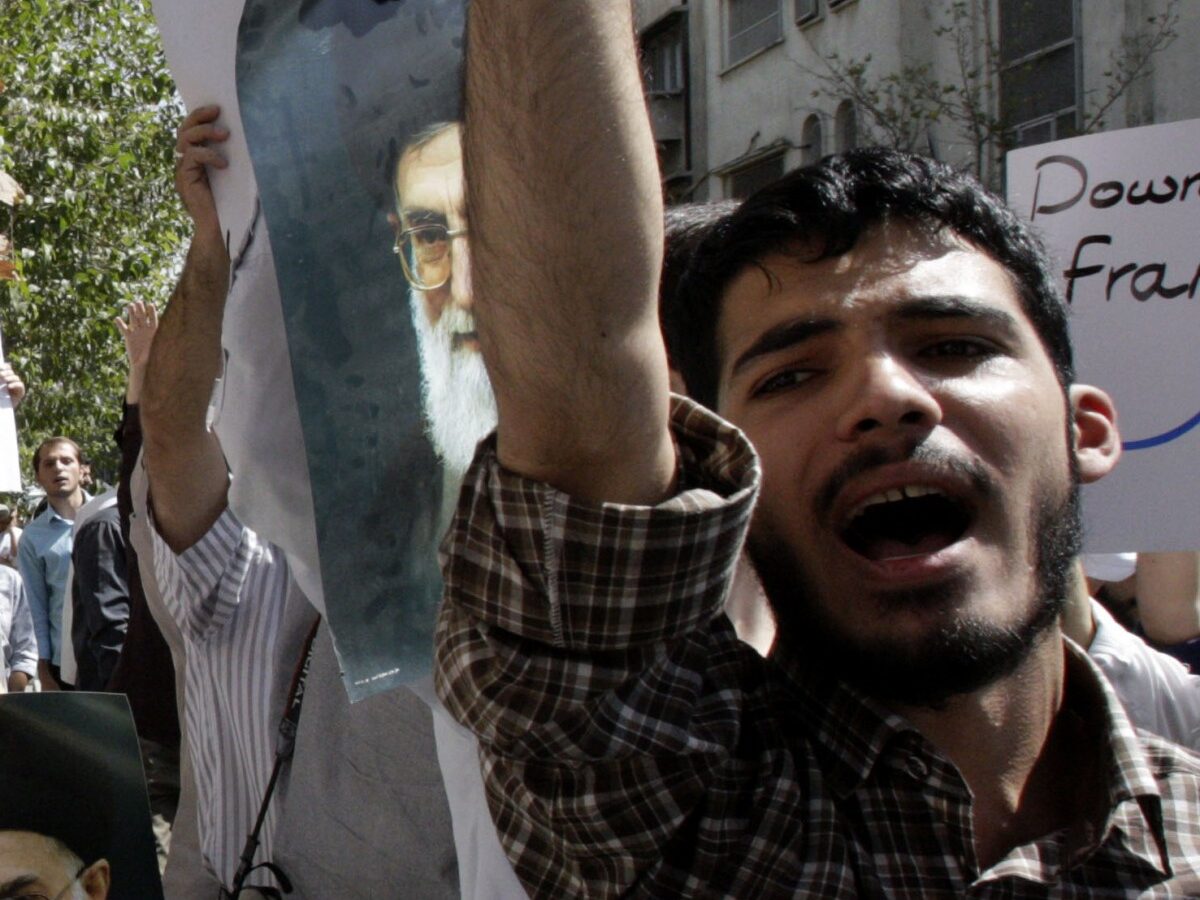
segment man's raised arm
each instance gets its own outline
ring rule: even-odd
[[[229,260],[207,176],[207,167],[223,168],[227,163],[211,144],[225,140],[228,133],[214,125],[219,109],[205,106],[190,113],[178,131],[176,187],[196,226],[184,269],[151,348],[141,405],[144,450],[156,523],[167,544],[178,553],[200,539],[227,505],[228,473],[217,437],[206,428],[206,414],[214,382],[221,372],[221,327],[229,274]]]
[[[668,370],[657,319],[656,300],[662,248],[662,205],[656,157],[636,62],[630,4],[625,0],[473,0],[469,14],[464,149],[470,215],[473,287],[481,345],[496,394],[499,413],[498,454],[503,466],[587,500],[653,504],[669,490],[674,472],[674,452],[668,430]]]

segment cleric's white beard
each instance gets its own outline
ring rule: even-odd
[[[495,401],[481,354],[474,348],[452,349],[453,334],[474,331],[473,318],[469,312],[454,306],[445,306],[437,323],[429,325],[422,292],[411,290],[411,313],[417,335],[422,375],[426,432],[452,479],[461,479],[472,461],[477,443],[497,425],[497,415]]]

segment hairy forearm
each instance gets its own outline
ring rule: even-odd
[[[468,32],[465,156],[472,241],[473,284],[482,346],[500,411],[498,455],[505,466],[587,499],[651,503],[668,489],[675,462],[667,431],[667,371],[655,306],[662,242],[661,196],[655,154],[637,66],[629,3],[622,0],[535,0],[514,4],[501,0],[477,0],[471,4]]]
[[[225,506],[228,482],[224,458],[216,437],[206,428],[206,415],[214,381],[221,372],[221,328],[230,261],[218,233],[196,233],[179,284],[163,317],[151,349],[140,405],[144,450],[156,520],[165,541],[177,551],[191,545],[204,533]]]

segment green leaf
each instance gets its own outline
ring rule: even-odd
[[[190,226],[172,191],[174,130],[182,116],[147,0],[0,0],[0,152],[0,168],[32,192],[16,211],[11,236],[20,281],[0,281],[0,324],[6,353],[31,390],[18,413],[18,429],[25,468],[33,448],[45,435],[63,433],[75,437],[91,458],[98,479],[116,481],[117,453],[110,436],[119,418],[126,371],[122,344],[111,319],[133,298],[163,303],[170,293]],[[0,223],[7,234],[7,207],[0,206]]]

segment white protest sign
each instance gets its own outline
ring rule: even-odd
[[[1078,381],[1103,387],[1115,398],[1125,452],[1114,473],[1083,491],[1089,551],[1200,550],[1200,356],[1200,119],[1081,137],[1013,151],[1006,161],[1009,205],[1033,223],[1048,245],[1070,307]]]
[[[0,492],[18,493],[22,491],[18,450],[18,445],[14,410],[11,398],[7,391],[0,389]],[[4,360],[2,343],[0,343],[0,363]]]

